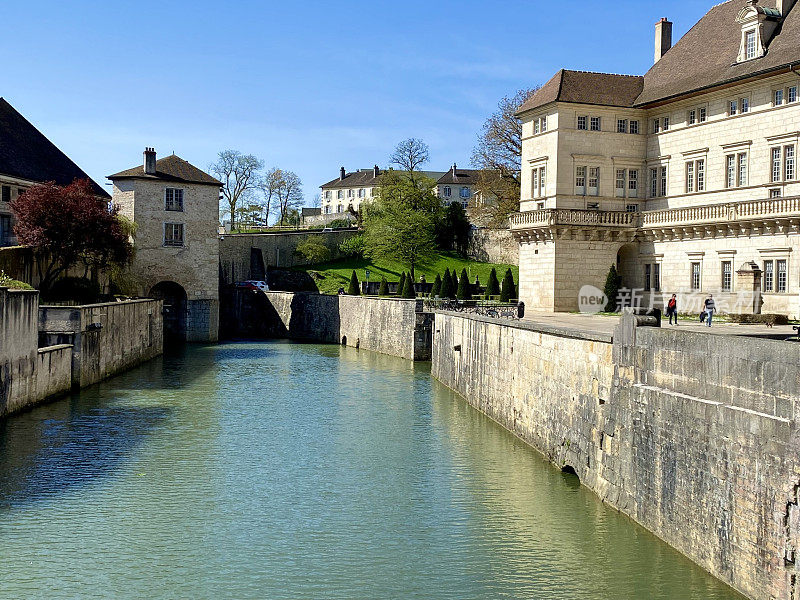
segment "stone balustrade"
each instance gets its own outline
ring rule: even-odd
[[[577,209],[547,209],[534,211],[517,213],[510,217],[512,230],[537,227],[563,226],[568,225],[577,226],[618,227],[629,228],[639,226],[639,215],[635,213],[616,211],[582,210]]]
[[[530,229],[541,229],[559,226],[630,228],[652,229],[678,226],[708,224],[722,224],[763,219],[773,219],[800,218],[800,197],[786,197],[740,202],[676,208],[638,213],[627,212],[572,209],[547,209],[513,214],[510,218],[512,232]]]

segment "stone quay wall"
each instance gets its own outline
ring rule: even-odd
[[[800,347],[798,343],[719,336],[637,326],[633,315],[626,315],[612,336],[450,313],[435,314],[432,374],[469,402],[548,457],[557,467],[576,472],[581,481],[602,498],[718,577],[750,597],[759,600],[795,600],[797,596],[797,549],[800,544],[800,409]]]
[[[71,344],[74,349],[72,355],[72,387],[77,388],[91,385],[160,355],[163,351],[163,332],[162,301],[146,299],[72,307],[68,306],[40,306],[38,323],[40,344]]]
[[[19,411],[54,396],[68,392],[71,386],[71,346],[58,345],[39,349],[38,344],[37,324],[38,320],[38,292],[11,290],[0,286],[0,417]]]
[[[330,232],[312,231],[248,234],[227,234],[220,236],[219,249],[219,266],[220,284],[225,285],[247,280],[263,280],[268,268],[289,268],[308,264],[303,258],[295,254],[296,247],[308,237],[320,240],[331,252],[331,260],[343,258],[338,246],[345,240],[359,233],[354,230],[338,230]]]
[[[225,303],[223,330],[233,337],[263,337],[286,338],[304,341],[341,344],[418,361],[430,360],[432,323],[432,313],[424,313],[422,300],[410,300],[352,296],[336,296],[307,293],[275,292],[259,292],[244,290],[229,290]]]

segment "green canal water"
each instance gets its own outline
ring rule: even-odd
[[[68,398],[5,421],[0,435],[0,598],[229,599],[691,599],[716,600],[742,598],[625,517],[604,506],[595,496],[431,378],[428,366],[340,347],[280,343],[247,343],[192,348],[156,361]]]

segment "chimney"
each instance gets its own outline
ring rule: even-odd
[[[785,17],[792,8],[796,1],[797,0],[777,0],[777,8],[780,13],[782,17]]]
[[[655,24],[655,58],[654,62],[657,63],[672,46],[672,31],[673,23],[664,18]]]
[[[372,176],[375,177],[376,180],[381,173],[381,171],[378,167],[378,165],[374,165],[376,166],[372,167]]]
[[[456,173],[457,167],[456,163],[454,163],[452,167],[452,175],[454,179],[455,179],[457,175]]]
[[[346,172],[344,167],[341,167],[340,170],[340,181],[345,179],[346,173]]]
[[[144,153],[143,152],[144,158],[144,170],[145,174],[156,175],[156,153],[155,149],[150,147],[146,147]]]

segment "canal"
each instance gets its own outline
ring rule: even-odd
[[[742,598],[627,518],[606,507],[571,476],[560,473],[528,447],[430,378],[429,367],[354,349],[275,342],[190,347],[65,399],[12,418],[0,426],[0,597],[4,598],[381,599],[688,599],[717,600]]]

